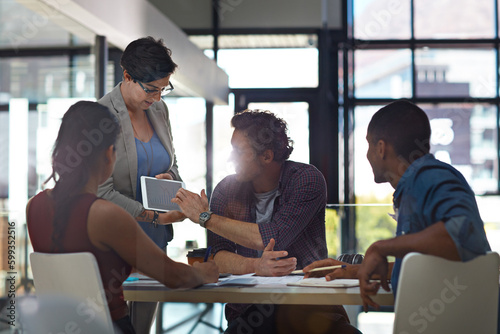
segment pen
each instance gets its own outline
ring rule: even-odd
[[[209,246],[206,251],[205,255],[204,260],[203,262],[207,262],[208,259],[210,255],[211,251],[211,246]]]
[[[346,268],[346,265],[335,265],[333,266],[321,267],[315,268],[309,271],[309,273],[312,272],[327,270],[329,270],[341,268]],[[291,273],[292,274],[302,274],[304,273],[303,270],[296,270]]]
[[[139,279],[139,278],[131,276],[129,276],[125,281],[129,282],[132,281],[138,281]]]

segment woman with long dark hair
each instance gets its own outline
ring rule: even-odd
[[[156,279],[171,288],[186,288],[217,281],[218,275],[217,267],[212,263],[199,263],[192,267],[172,260],[147,236],[130,214],[116,204],[97,197],[97,187],[111,176],[116,160],[115,141],[121,129],[115,116],[105,107],[95,102],[80,101],[70,107],[64,116],[52,154],[52,163],[53,171],[49,180],[54,178],[55,188],[42,191],[29,201],[27,208],[27,225],[33,249],[38,252],[55,253],[90,252],[96,257],[104,287],[112,320],[123,333],[135,333],[130,320],[128,308],[123,298],[122,284],[134,266],[147,275]],[[119,237],[115,234],[120,231]]]

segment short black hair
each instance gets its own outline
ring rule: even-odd
[[[122,69],[127,71],[133,79],[146,83],[162,79],[173,73],[178,65],[174,63],[171,57],[172,51],[166,47],[162,39],[155,40],[152,36],[142,38],[138,39],[130,43],[123,52],[120,63]]]
[[[293,141],[287,136],[287,123],[268,110],[252,110],[248,109],[233,116],[231,124],[236,130],[240,130],[245,132],[257,154],[262,154],[268,149],[272,150],[274,154],[274,161],[282,162],[288,159],[293,149]]]
[[[429,153],[430,149],[430,141],[431,131],[429,119],[424,111],[416,105],[406,100],[399,100],[389,104],[378,111],[374,114],[368,126],[368,133],[374,143],[383,140],[393,146],[396,154],[410,163],[422,156]]]

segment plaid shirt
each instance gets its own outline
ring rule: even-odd
[[[268,244],[271,238],[275,239],[276,243],[274,251],[286,250],[290,257],[297,257],[297,268],[301,269],[314,261],[327,258],[327,251],[325,233],[326,184],[323,176],[319,170],[311,165],[290,161],[285,161],[281,173],[278,189],[278,194],[274,202],[273,212],[271,221],[258,224],[264,246]],[[212,212],[219,215],[241,221],[252,223],[256,223],[256,211],[255,198],[251,182],[241,183],[236,180],[235,175],[230,175],[221,181],[216,187],[211,198],[210,207]],[[208,231],[208,242],[212,247],[214,254],[221,250],[225,250],[247,257],[258,257],[257,250],[250,249],[237,244],[212,232]]]

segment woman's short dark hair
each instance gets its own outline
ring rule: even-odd
[[[387,105],[375,113],[368,126],[368,132],[373,142],[383,140],[392,145],[396,154],[410,163],[422,156],[429,153],[430,149],[430,141],[431,131],[429,119],[424,111],[416,105],[406,100],[398,100]]]
[[[262,154],[268,149],[272,150],[274,154],[274,160],[278,162],[282,162],[288,159],[293,149],[293,142],[288,136],[287,124],[283,119],[279,118],[269,111],[257,110],[250,110],[248,109],[233,116],[231,123],[235,129],[245,132],[257,154]]]
[[[171,57],[172,51],[166,47],[162,39],[155,40],[152,36],[142,38],[138,39],[130,43],[123,52],[120,63],[123,70],[127,70],[133,79],[146,83],[162,79],[173,73],[178,65],[174,63]]]

